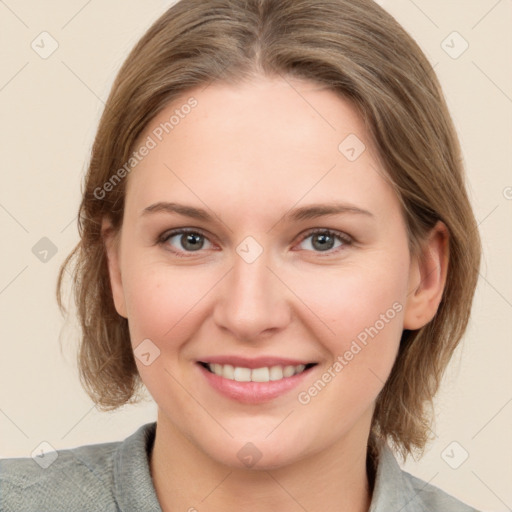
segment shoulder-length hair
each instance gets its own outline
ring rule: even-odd
[[[61,266],[57,286],[57,301],[64,312],[61,293],[64,271],[72,267],[74,294],[82,332],[79,354],[80,380],[93,400],[103,409],[113,409],[133,400],[141,384],[131,346],[127,320],[118,315],[114,306],[101,227],[103,218],[109,218],[115,230],[122,228],[126,179],[119,180],[106,194],[103,187],[127,162],[144,127],[167,105],[197,86],[214,82],[240,83],[256,76],[303,78],[328,87],[352,102],[360,112],[403,209],[412,254],[419,249],[429,231],[440,219],[449,230],[449,268],[443,297],[435,317],[421,329],[403,332],[397,357],[390,375],[377,399],[369,441],[388,438],[404,456],[416,449],[423,449],[428,439],[432,400],[450,358],[466,329],[478,276],[481,248],[476,222],[468,198],[459,143],[435,72],[418,46],[393,17],[371,0],[181,0],[166,11],[149,29],[128,56],[116,78],[98,128],[85,181],[78,219],[80,241]]]

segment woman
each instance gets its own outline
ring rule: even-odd
[[[58,293],[64,270],[73,263],[75,294],[83,332],[80,354],[80,377],[97,405],[110,410],[136,399],[143,384],[158,404],[157,422],[143,426],[126,441],[65,450],[45,469],[24,458],[1,462],[2,510],[231,510],[474,511],[438,489],[401,471],[389,447],[404,455],[422,451],[427,441],[430,405],[448,361],[465,331],[478,274],[481,243],[466,191],[458,141],[436,77],[420,49],[390,15],[370,0],[182,0],[168,10],[147,32],[128,57],[113,86],[95,140],[79,213],[80,243],[61,268]]]

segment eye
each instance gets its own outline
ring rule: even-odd
[[[182,253],[190,253],[197,252],[205,248],[207,249],[212,247],[213,245],[203,233],[195,229],[185,229],[183,228],[164,233],[160,238],[158,242],[164,245],[172,246],[170,250],[180,257],[187,257]],[[211,247],[207,247],[209,243]]]
[[[304,244],[303,249],[316,252],[324,252],[335,253],[342,249],[343,247],[352,244],[352,239],[344,233],[320,228],[318,228],[305,234],[301,239],[300,244]]]
[[[210,249],[214,246],[209,240],[207,236],[197,229],[189,228],[181,228],[164,233],[157,242],[168,247],[177,257],[186,257],[195,252],[199,252],[203,249]],[[341,232],[321,228],[308,231],[300,240],[299,245],[303,245],[302,249],[309,251],[329,254],[336,253],[352,243],[351,237]]]

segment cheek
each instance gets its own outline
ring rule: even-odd
[[[324,270],[316,276],[296,276],[294,288],[298,296],[303,297],[310,310],[315,314],[316,336],[323,346],[327,360],[323,376],[329,391],[323,392],[324,385],[321,381],[311,389],[303,389],[304,394],[299,397],[299,402],[303,404],[315,402],[315,413],[321,414],[321,404],[326,401],[344,405],[342,417],[347,421],[346,410],[363,411],[378,395],[389,375],[397,354],[403,328],[404,305],[407,294],[407,274],[403,271],[409,267],[407,252],[392,255],[376,254],[369,256],[366,264],[353,265],[331,271],[329,275]]]
[[[141,378],[155,400],[159,404],[167,403],[172,396],[172,407],[186,405],[181,399],[185,399],[178,383],[183,381],[182,369],[178,361],[183,354],[182,349],[192,337],[201,321],[197,315],[202,313],[200,300],[208,292],[207,279],[184,269],[166,266],[160,262],[148,261],[144,262],[142,258],[134,258],[133,261],[126,261],[126,275],[130,277],[125,283],[125,293],[131,342],[135,352],[135,359]],[[143,358],[138,359],[137,354],[147,352],[147,348],[143,350],[136,347],[149,347],[146,340],[150,340],[149,349],[151,356],[150,364],[145,364]]]
[[[125,274],[128,278],[123,281],[131,336],[133,346],[137,346],[142,340],[149,338],[163,351],[165,346],[169,349],[177,348],[171,340],[186,340],[190,335],[191,325],[198,322],[198,314],[204,314],[204,298],[218,279],[207,268],[170,266],[161,261],[155,261],[134,257],[125,262]]]
[[[310,286],[309,305],[330,328],[319,327],[317,331],[318,337],[327,353],[327,361],[317,379],[298,391],[297,400],[313,423],[320,417],[333,422],[339,427],[332,435],[349,429],[372,406],[385,383],[396,359],[403,327],[404,306],[407,284],[402,275],[404,268],[395,263],[395,267],[386,267],[387,272],[367,268],[363,271],[354,269],[338,281],[339,287],[332,278],[329,293],[325,292],[325,285]]]
[[[170,293],[165,281],[150,271],[146,273],[140,273],[130,272],[130,279],[125,287],[128,316],[132,343],[135,347],[143,339],[148,338],[157,340],[166,330],[171,328],[178,313],[177,308],[179,304],[176,293]]]
[[[301,271],[289,276],[287,282],[296,294],[308,306],[308,311],[316,317],[315,321],[318,325],[317,334],[323,333],[322,338],[329,341],[332,348],[343,349],[347,341],[353,339],[377,323],[377,329],[382,330],[382,322],[384,320],[387,332],[393,330],[387,327],[393,324],[395,334],[401,332],[402,325],[400,312],[404,306],[407,290],[407,277],[404,273],[407,263],[398,259],[379,264],[377,257],[373,263],[367,264],[351,265],[343,268],[317,269],[307,272]]]

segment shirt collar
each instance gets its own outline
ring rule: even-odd
[[[156,429],[156,421],[142,426],[133,434],[127,438],[121,443],[116,451],[114,461],[114,496],[122,512],[136,511],[161,512],[161,508],[157,498],[150,471],[149,457],[154,441]]]
[[[418,494],[411,484],[409,480],[404,477],[404,473],[398,464],[391,450],[387,444],[381,443],[379,450],[378,463],[376,472],[375,481],[369,512],[420,512],[426,511],[418,498]]]

